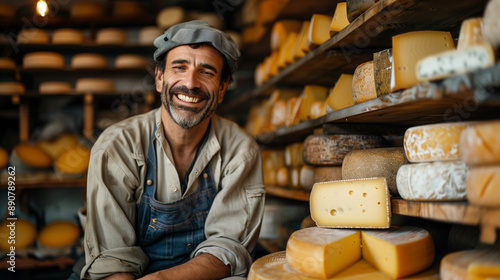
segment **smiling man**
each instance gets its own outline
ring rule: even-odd
[[[102,133],[92,149],[87,186],[87,218],[84,243],[85,251],[85,265],[81,272],[82,279],[221,279],[232,276],[245,276],[252,263],[251,253],[258,239],[264,204],[264,190],[259,146],[236,124],[215,115],[216,108],[221,103],[237,64],[239,53],[236,45],[228,35],[202,21],[192,21],[173,26],[155,40],[154,58],[157,63],[155,74],[156,89],[161,95],[162,107],[147,113],[127,119],[109,128]]]

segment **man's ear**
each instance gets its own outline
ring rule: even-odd
[[[155,69],[155,85],[157,92],[161,93],[163,84],[163,71],[160,71],[158,65]]]
[[[221,82],[219,86],[219,96],[218,103],[221,103],[225,94],[225,93],[227,90],[228,86],[230,82],[230,78],[228,77],[226,80]]]

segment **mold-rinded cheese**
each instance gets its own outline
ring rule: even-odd
[[[29,68],[64,68],[65,62],[63,55],[59,54],[60,53],[41,51],[43,52],[32,52],[24,55],[23,60],[23,67],[28,69]]]
[[[159,27],[155,26],[145,26],[140,29],[139,34],[139,44],[142,45],[148,45],[152,46],[155,39],[164,33],[163,32]]]
[[[45,30],[37,28],[25,28],[27,29],[23,29],[18,33],[17,38],[17,43],[20,44],[48,44],[50,40],[48,34]]]
[[[303,99],[299,109],[299,121],[305,121],[313,119],[310,114],[312,104],[316,101],[322,101],[322,102],[326,101],[327,96],[328,92],[328,88],[323,86],[315,85],[305,85],[302,93]],[[320,114],[322,113],[317,113]]]
[[[298,59],[303,57],[304,56],[310,51],[307,45],[307,37],[309,30],[310,21],[303,21],[302,25],[295,44],[292,51],[294,59]]]
[[[34,144],[28,143],[19,143],[14,146],[11,157],[12,165],[18,165],[14,163],[20,162],[19,165],[23,165],[27,166],[31,168],[40,169],[48,168],[52,165],[52,160],[49,155],[40,148]]]
[[[66,247],[72,245],[77,242],[80,236],[80,228],[75,224],[70,221],[54,221],[47,224],[42,228],[39,234],[38,238],[38,242],[45,247],[52,248],[61,248]]]
[[[461,134],[459,143],[460,151],[462,155],[461,159],[470,165],[500,164],[500,120],[494,120],[485,122],[478,123],[464,129]]]
[[[70,175],[79,176],[86,173],[88,168],[90,156],[90,149],[83,145],[78,145],[71,147],[69,147],[58,156],[54,163],[54,169],[59,173],[63,175]]]
[[[320,167],[316,167],[314,168],[314,172],[313,179],[314,183],[332,181],[342,180],[342,166],[322,166]]]
[[[84,40],[84,38],[83,33],[79,30],[71,28],[61,28],[63,29],[58,29],[53,32],[52,37],[52,43],[55,44],[82,44]]]
[[[330,25],[330,36],[332,36],[343,29],[347,26],[349,25],[349,21],[347,17],[347,7],[346,2],[338,2]]]
[[[272,25],[271,33],[270,46],[272,51],[278,51],[282,45],[284,45],[288,37],[290,32],[298,33],[302,25],[302,21],[296,20],[280,20],[276,22]]]
[[[184,21],[186,17],[186,12],[182,7],[176,6],[170,6],[172,7],[167,7],[161,10],[157,15],[156,20],[157,26],[161,29],[165,30],[174,25],[180,23]]]
[[[0,250],[7,252],[11,252],[11,246],[15,246],[16,250],[21,250],[29,247],[35,242],[37,233],[35,225],[31,221],[24,219],[20,218],[15,221],[15,239],[10,238],[11,236],[11,227],[8,226],[14,221],[4,220],[0,225]],[[15,243],[12,243],[12,240],[15,240]]]
[[[12,58],[4,57],[0,57],[0,69],[14,69],[16,68],[16,64],[14,60]]]
[[[359,65],[355,70],[353,75],[352,90],[353,99],[355,104],[361,103],[369,100],[377,98],[377,93],[375,83],[373,61],[369,61]]]
[[[391,75],[391,92],[411,87],[419,83],[416,66],[419,61],[424,58],[433,55],[446,51],[453,50],[455,47],[451,34],[449,32],[433,31],[415,31],[397,35],[392,37],[392,45],[393,65]]]
[[[75,69],[101,68],[106,68],[107,66],[107,60],[105,56],[101,54],[93,53],[80,53],[74,55],[71,60],[71,67]]]
[[[311,190],[315,182],[314,181],[314,173],[315,167],[310,166],[306,165],[304,165],[300,167],[299,180],[299,187],[303,189],[310,190]]]
[[[476,166],[472,167],[466,180],[466,186],[467,200],[472,204],[487,207],[498,207],[500,199],[500,165],[489,165],[487,166]]]
[[[484,43],[484,39],[482,33],[482,17],[477,17],[475,18],[471,18],[467,19],[462,22],[457,45],[457,50],[461,50],[476,45]]]
[[[341,165],[346,155],[353,150],[370,149],[383,147],[383,138],[379,136],[361,135],[355,135],[340,134],[336,135],[311,135],[306,138],[304,142],[303,155],[303,160],[305,164],[316,166],[327,165]]]
[[[403,147],[392,147],[390,148],[367,149],[359,150],[355,150],[348,153],[343,160],[342,169],[342,179],[354,179],[378,177],[385,177],[391,194],[397,197],[398,193],[396,182],[396,178],[399,168],[407,162]]]
[[[82,93],[88,93],[86,92],[94,93],[98,93],[113,92],[115,89],[114,82],[111,80],[103,78],[81,78],[76,81],[75,91]]]
[[[282,69],[286,68],[289,64],[293,63],[293,59],[291,62],[288,62],[287,57],[291,57],[291,54],[293,46],[296,40],[298,35],[297,32],[290,32],[287,37],[285,42],[281,48],[280,48],[279,52],[277,66],[278,64],[278,69],[282,70]]]
[[[471,46],[461,50],[456,50],[448,51],[427,57],[421,60],[417,64],[417,79],[420,81],[430,81],[442,79],[449,77],[490,67],[494,65],[496,60],[496,51],[489,43],[485,43],[477,45]]]
[[[377,97],[387,94],[391,93],[391,83],[392,61],[392,49],[387,49],[379,52],[375,52],[373,56],[373,60],[374,64],[373,65],[375,84],[377,95]]]
[[[73,17],[78,18],[82,18],[86,17],[93,18],[101,17],[105,15],[105,11],[103,6],[101,3],[94,1],[81,1],[74,3],[71,7],[70,12],[70,16]]]
[[[407,200],[430,201],[466,200],[466,179],[469,172],[469,168],[463,161],[448,161],[444,162],[421,163],[402,165],[398,171],[396,180],[398,191],[401,197]]]
[[[391,215],[390,196],[387,184],[385,178],[370,178],[366,179],[356,179],[317,183],[312,188],[310,199],[310,206],[311,216],[318,226],[322,227],[345,228],[389,228],[391,224]]]
[[[44,81],[46,82],[41,82],[39,85],[39,93],[42,94],[64,94],[71,93],[72,89],[70,83],[66,82],[58,81]]]
[[[327,279],[352,265],[361,259],[361,236],[359,230],[339,229],[332,229],[313,227],[297,230],[289,238],[286,249],[286,256],[289,266],[298,273],[311,277],[323,279]]]
[[[500,251],[497,249],[476,249],[474,250],[466,250],[449,253],[442,258],[440,268],[440,275],[442,280],[473,279],[477,280],[498,279],[500,276]]]
[[[303,146],[304,146],[303,142],[298,142],[286,146],[285,149],[285,165],[289,167],[298,167],[304,165],[303,158],[302,159],[303,150]]]
[[[365,11],[368,9],[378,1],[376,0],[350,0],[348,1],[347,2],[347,7],[346,9],[349,22],[353,21],[360,15]]]
[[[338,110],[354,105],[354,101],[352,91],[353,75],[347,74],[342,74],[338,80],[335,85],[331,90],[327,98],[327,104],[333,111]]]
[[[6,167],[9,162],[9,156],[7,151],[2,147],[0,147],[0,170],[1,170],[5,167]]]
[[[96,41],[95,39],[96,44],[105,45],[124,45],[128,43],[127,40],[128,40],[127,33],[121,29],[117,28],[103,28],[98,31],[96,37]]]
[[[327,15],[321,14],[313,14],[311,18],[308,32],[307,41],[308,49],[312,50],[316,48],[325,42],[330,39],[330,26],[332,21],[332,17]]]
[[[482,31],[484,40],[489,43],[498,48],[500,45],[500,36],[498,31],[500,30],[500,19],[498,16],[500,13],[500,0],[490,0],[486,5],[483,16],[483,27]]]
[[[0,82],[0,95],[5,94],[24,94],[25,92],[25,88],[23,83],[19,82]]]
[[[404,137],[404,145],[406,156],[410,162],[429,162],[436,161],[459,160],[461,159],[461,154],[459,144],[461,132],[467,127],[475,123],[473,122],[452,122],[448,123],[441,123],[411,127],[406,130]]]
[[[115,59],[115,67],[119,69],[128,68],[145,68],[147,65],[147,61],[145,57],[140,55],[134,54],[121,54],[123,55],[118,55]]]

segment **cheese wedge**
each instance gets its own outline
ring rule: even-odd
[[[330,91],[326,101],[328,106],[333,110],[338,110],[354,105],[354,101],[352,91],[353,75],[347,74],[342,74],[338,80],[335,85]]]
[[[340,31],[349,25],[349,21],[347,17],[347,7],[346,2],[338,2],[330,25],[330,36],[332,36]]]
[[[294,20],[280,20],[276,22],[272,25],[271,33],[270,46],[272,51],[278,51],[285,43],[291,31],[292,32],[298,33],[302,25],[302,21]]]
[[[387,49],[382,51],[374,53],[373,58],[373,67],[375,84],[377,95],[377,97],[387,94],[391,93],[391,83],[392,61],[392,49]]]
[[[498,16],[500,13],[500,0],[490,0],[486,5],[483,16],[483,36],[484,40],[492,45],[497,48],[500,46],[500,36],[498,31],[500,30],[500,19]]]
[[[332,181],[342,180],[342,166],[322,166],[320,167],[316,167],[314,168],[314,172],[313,179],[314,183]]]
[[[471,204],[486,207],[498,207],[500,199],[500,165],[490,165],[488,166],[475,166],[471,168],[466,180],[466,187],[467,199]]]
[[[461,25],[457,46],[457,50],[462,50],[485,42],[483,37],[482,30],[482,17],[477,17],[475,18],[470,18],[463,21]]]
[[[298,34],[297,40],[294,46],[292,51],[294,59],[298,59],[304,56],[310,51],[307,44],[307,38],[309,30],[310,22],[311,21],[303,21],[300,31]]]
[[[500,164],[500,120],[495,120],[478,123],[464,129],[460,136],[459,147],[462,155],[461,159],[470,165]]]
[[[326,100],[322,101],[313,101],[311,105],[309,115],[311,120],[312,119],[316,119],[321,117],[327,114],[327,105]]]
[[[299,121],[306,121],[314,118],[310,115],[311,110],[312,104],[316,101],[320,101],[324,103],[326,100],[328,92],[328,88],[323,86],[315,85],[305,85],[302,94],[303,99],[299,109]],[[317,118],[317,115],[321,115],[322,112],[318,112],[314,117]]]
[[[497,249],[477,249],[473,250],[466,250],[449,253],[442,258],[440,268],[440,275],[442,280],[469,279],[485,280],[490,279],[496,279],[500,277],[500,251]]]
[[[269,61],[268,70],[266,70],[268,75],[268,79],[269,79],[277,75],[278,75],[279,71],[278,64],[279,55],[279,51],[275,51],[271,53],[271,56]]]
[[[293,62],[293,60],[290,61],[291,57],[292,57],[291,53],[292,53],[293,46],[296,40],[298,35],[297,32],[290,32],[284,44],[280,49],[278,57],[278,61],[277,66],[278,64],[278,69],[283,69]]]
[[[309,49],[312,50],[316,48],[325,42],[330,39],[330,26],[332,21],[332,17],[327,15],[319,14],[313,14],[310,22],[307,39],[307,44]]]
[[[298,97],[293,97],[287,100],[286,118],[285,122],[285,126],[289,127],[295,124],[299,123],[299,109],[301,105],[303,99],[302,95]]]
[[[355,104],[361,103],[369,100],[377,98],[377,93],[375,83],[373,61],[369,61],[359,65],[355,70],[353,75],[352,90],[353,99]]]

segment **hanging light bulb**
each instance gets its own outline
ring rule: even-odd
[[[48,5],[46,1],[44,0],[40,0],[37,2],[36,9],[37,13],[41,16],[43,17],[47,15],[48,11]]]

